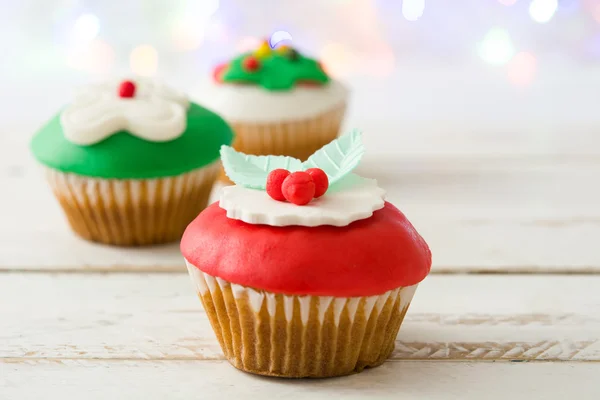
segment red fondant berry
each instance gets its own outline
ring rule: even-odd
[[[282,185],[284,181],[290,174],[289,170],[281,169],[275,169],[268,174],[266,186],[266,190],[268,195],[272,198],[279,201],[285,201],[286,199],[282,192]]]
[[[213,73],[213,77],[214,81],[219,82],[219,83],[222,82],[222,77],[228,66],[225,62],[224,64],[221,64],[214,68]]]
[[[315,193],[314,198],[318,198],[325,194],[329,186],[328,176],[322,169],[318,168],[311,168],[306,171],[313,179],[315,186]]]
[[[247,56],[243,61],[243,68],[247,71],[252,72],[256,71],[261,68],[260,67],[260,63],[257,58],[251,56]]]
[[[297,205],[306,205],[314,198],[315,192],[315,184],[310,174],[300,171],[299,172],[295,172],[286,177],[282,185],[282,192],[285,198],[290,202]]]
[[[123,81],[119,86],[119,96],[122,98],[130,98],[134,97],[136,88],[135,84],[131,81]]]

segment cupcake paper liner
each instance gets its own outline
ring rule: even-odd
[[[326,112],[310,118],[277,122],[252,123],[231,121],[230,123],[235,133],[235,137],[232,147],[237,150],[247,154],[260,155],[285,155],[305,160],[316,151],[336,138],[339,133],[346,108],[346,104],[342,103],[336,107]],[[226,182],[230,182],[223,170],[220,178]]]
[[[146,245],[178,241],[187,225],[206,207],[212,187],[220,169],[220,162],[215,162],[209,165],[178,176],[153,179],[98,179],[63,172],[46,167],[46,176],[65,213],[71,227],[77,234],[85,239],[106,244],[126,246]]]
[[[191,278],[208,316],[225,356],[233,366],[247,372],[263,375],[300,378],[305,377],[321,378],[351,374],[382,364],[393,351],[397,334],[418,285],[393,289],[381,295],[364,297],[301,296],[277,294],[245,287],[205,274],[193,265],[186,261]]]

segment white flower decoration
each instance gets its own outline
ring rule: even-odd
[[[130,81],[136,86],[132,97],[120,97],[120,82],[114,82],[92,85],[87,87],[78,94],[72,104],[66,107],[60,116],[60,120],[65,137],[72,142],[79,145],[89,145],[97,143],[120,131],[125,130],[132,134],[148,141],[159,142],[170,141],[182,135],[186,128],[188,101],[185,95],[165,86],[147,79],[138,79]]]

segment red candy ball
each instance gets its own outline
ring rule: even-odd
[[[306,171],[313,179],[315,186],[315,198],[318,198],[325,194],[329,186],[328,176],[322,169],[318,168],[311,168]]]
[[[300,172],[295,172],[286,177],[282,185],[282,192],[285,198],[290,202],[297,205],[306,205],[314,198],[315,192],[315,184],[312,177],[308,173],[299,171]]]
[[[253,72],[258,70],[260,67],[260,63],[255,57],[249,56],[243,60],[243,65],[242,63],[243,68],[247,71]]]
[[[285,201],[286,199],[282,192],[282,185],[284,181],[290,174],[289,170],[281,169],[275,169],[268,174],[266,186],[266,190],[268,195],[272,198],[279,201]]]
[[[123,81],[119,86],[119,96],[122,98],[130,98],[134,97],[136,88],[135,84],[131,81]]]

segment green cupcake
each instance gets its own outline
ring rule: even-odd
[[[136,79],[131,81],[114,82],[92,85],[81,91],[74,101],[48,122],[33,138],[31,148],[36,159],[46,167],[47,177],[74,231],[83,238],[108,244],[127,246],[163,243],[179,240],[187,224],[205,207],[219,170],[219,150],[222,144],[231,145],[233,134],[231,128],[221,117],[197,104],[189,102],[185,96],[169,88],[146,79]]]

